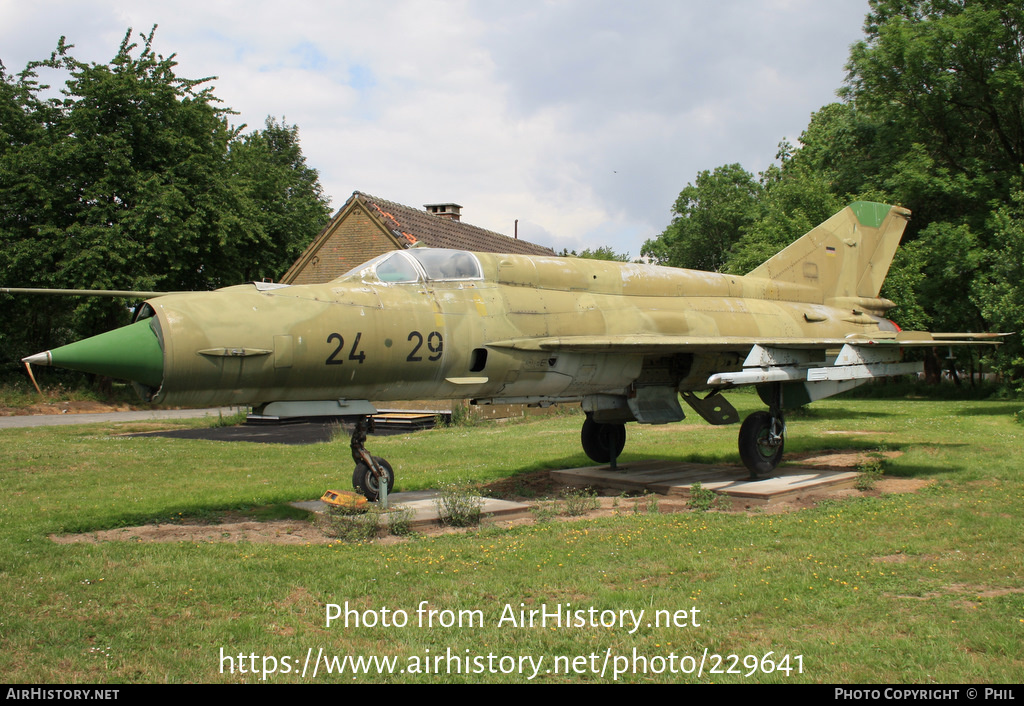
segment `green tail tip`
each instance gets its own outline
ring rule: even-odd
[[[885,204],[870,202],[855,202],[849,205],[862,226],[876,228],[880,227],[885,218],[888,214],[892,207]]]

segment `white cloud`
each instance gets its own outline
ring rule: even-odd
[[[438,201],[461,202],[467,222],[508,233],[519,218],[521,237],[572,250],[605,245],[637,255],[643,241],[664,229],[677,193],[701,171],[734,161],[755,172],[769,165],[780,139],[796,140],[813,112],[832,99],[843,78],[848,45],[858,39],[868,0],[812,1],[724,0],[715,4],[648,0],[524,0],[516,4],[463,0],[350,0],[346,2],[234,2],[90,0],[75,2],[0,0],[0,56],[11,73],[49,54],[62,34],[74,45],[76,58],[104,63],[114,55],[127,27],[146,32],[157,23],[156,51],[177,54],[180,75],[193,78],[216,75],[215,94],[240,113],[236,120],[258,128],[269,114],[299,125],[305,153],[337,207],[356,189],[415,206]]]

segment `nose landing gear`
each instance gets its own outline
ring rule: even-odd
[[[362,416],[357,418],[350,442],[352,457],[356,464],[353,476],[353,487],[371,502],[379,502],[383,507],[387,507],[387,496],[394,484],[394,472],[390,464],[383,458],[370,455],[365,446],[366,437],[373,420],[368,416]]]

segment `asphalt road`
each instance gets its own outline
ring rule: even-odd
[[[330,440],[338,430],[338,421],[328,418],[321,420],[290,420],[279,422],[247,423],[239,426],[170,430],[138,433],[131,436],[157,436],[225,441],[240,441],[260,443],[305,444],[319,443]],[[0,429],[64,425],[75,425],[106,422],[124,422],[205,417],[230,416],[236,413],[239,408],[211,408],[191,410],[150,410],[108,413],[95,413],[52,415],[25,415],[0,417]],[[379,435],[409,433],[410,429],[380,429],[373,433]],[[350,430],[346,426],[345,435]]]
[[[0,417],[0,429],[85,424],[100,422],[124,422],[160,419],[179,419],[221,415],[230,416],[236,413],[239,408],[220,408],[169,410],[150,410],[104,413],[63,414],[57,415],[16,415]]]

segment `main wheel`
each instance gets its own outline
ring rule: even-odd
[[[741,425],[738,442],[740,456],[745,466],[754,477],[769,473],[777,467],[783,454],[784,442],[782,435],[781,422],[777,423],[780,428],[773,430],[773,419],[770,413],[763,411],[758,411],[749,415]]]
[[[363,463],[358,463],[355,468],[353,475],[353,487],[370,501],[374,502],[378,500],[380,492],[379,479],[368,466]],[[387,490],[389,495],[394,485],[394,473],[392,467],[385,459],[378,457],[373,457],[374,461],[384,469],[387,480]]]
[[[588,414],[581,431],[581,441],[583,449],[589,458],[598,463],[609,463],[612,459],[620,456],[625,444],[626,438],[625,424],[605,423],[600,423],[593,420],[592,416]]]

